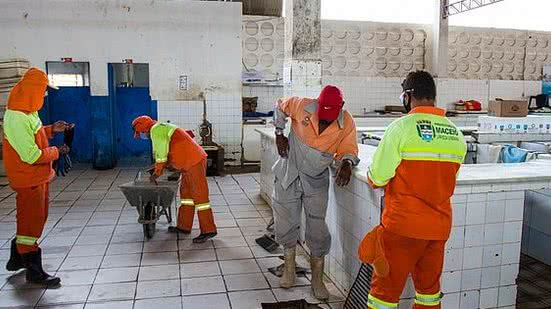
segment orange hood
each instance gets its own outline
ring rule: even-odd
[[[48,78],[45,72],[36,68],[30,68],[24,75],[21,80],[17,83],[11,91],[8,100],[7,109],[30,113],[39,111],[42,108],[44,100],[44,96],[48,83]]]
[[[139,133],[149,133],[151,129],[156,123],[157,122],[148,116],[144,115],[141,116],[137,117],[132,123],[133,130],[135,131],[135,138],[139,138]]]

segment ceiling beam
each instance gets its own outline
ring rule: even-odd
[[[443,11],[444,9],[444,18],[454,15],[473,10],[482,7],[503,1],[505,0],[460,0],[462,1],[457,1],[444,6]]]

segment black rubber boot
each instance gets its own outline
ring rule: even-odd
[[[21,255],[26,269],[26,281],[37,284],[42,284],[51,287],[59,285],[61,281],[60,278],[52,276],[47,273],[43,270],[42,263],[41,250],[39,247],[38,251],[24,254]]]
[[[193,243],[203,243],[212,238],[216,236],[217,234],[217,232],[212,232],[214,233],[207,233],[201,234],[197,237],[192,240]]]
[[[16,239],[13,239],[11,243],[10,257],[6,265],[6,269],[9,271],[17,271],[21,269],[25,268],[21,255],[18,253],[16,245]]]
[[[190,234],[191,234],[191,231],[181,229],[177,227],[173,226],[169,226],[168,228],[168,232],[173,233]]]

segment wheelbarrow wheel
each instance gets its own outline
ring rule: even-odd
[[[156,223],[150,223],[148,224],[143,224],[143,229],[144,237],[147,239],[151,239],[154,235],[156,227]],[[154,210],[154,206],[150,203],[148,203],[144,208],[144,219],[146,220],[150,220],[153,218],[154,214],[153,215]]]
[[[149,240],[150,239],[154,236],[156,228],[156,224],[154,223],[150,223],[152,224],[143,224],[143,227],[144,237]]]

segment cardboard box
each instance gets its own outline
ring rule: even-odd
[[[524,117],[528,115],[528,101],[512,100],[495,100],[489,102],[488,109],[488,115],[498,117]]]

